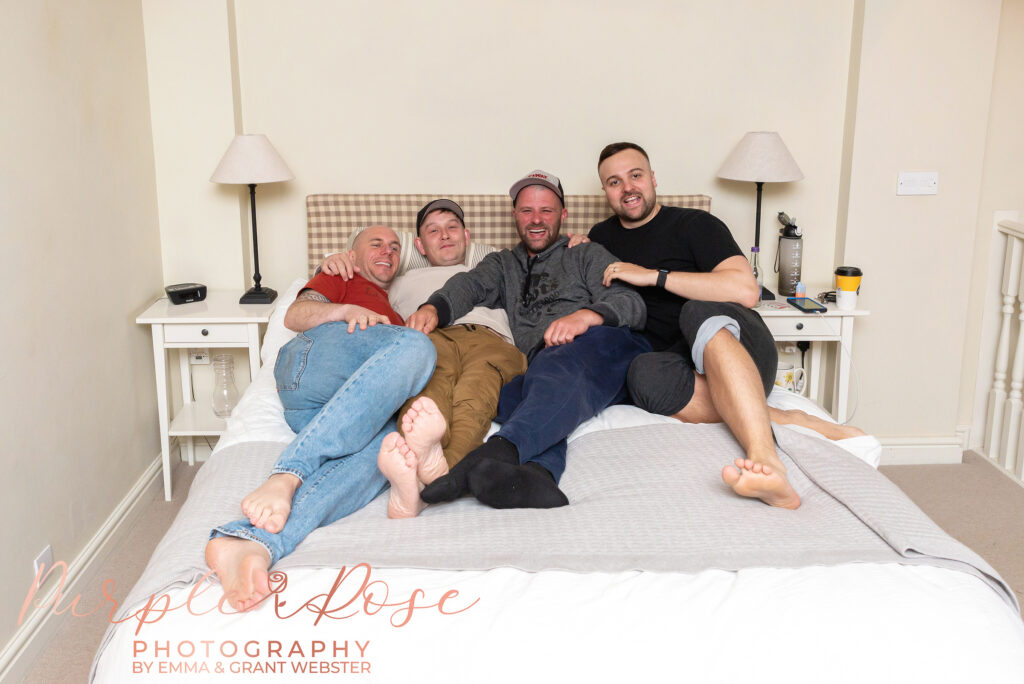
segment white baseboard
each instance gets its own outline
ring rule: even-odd
[[[127,533],[146,505],[162,493],[162,459],[158,456],[146,469],[122,500],[82,550],[68,565],[67,580],[62,590],[63,597],[72,597],[84,590],[83,580],[89,578],[93,570],[105,560],[111,550]],[[52,605],[58,586],[55,585],[47,591],[42,601],[43,608],[38,608],[27,618],[0,652],[0,682],[19,681],[26,675],[34,663],[69,614],[53,615]]]
[[[964,441],[967,437],[966,431],[958,430],[956,435],[948,437],[899,437],[879,438],[882,445],[880,465],[958,464],[963,462]]]

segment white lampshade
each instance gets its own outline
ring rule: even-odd
[[[777,132],[748,132],[734,148],[717,173],[718,178],[741,181],[764,182],[785,182],[801,180],[804,176]]]
[[[287,166],[265,135],[259,134],[245,134],[235,136],[210,179],[211,182],[226,184],[261,184],[292,180],[294,175]]]

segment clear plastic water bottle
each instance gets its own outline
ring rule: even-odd
[[[233,357],[229,354],[218,354],[213,357],[212,362],[214,374],[214,386],[212,398],[212,409],[216,416],[223,418],[228,417],[238,401],[239,394],[233,378]]]
[[[776,258],[776,270],[779,274],[778,281],[779,292],[784,296],[794,296],[797,284],[801,279],[802,251],[802,231],[789,216],[783,212],[779,212],[778,220],[784,226],[780,230],[779,241]]]
[[[758,288],[758,301],[754,308],[759,308],[762,302],[763,288],[763,274],[759,265],[759,247],[753,246],[751,249],[751,255],[750,260],[751,266]]]

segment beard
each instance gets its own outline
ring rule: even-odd
[[[615,212],[621,219],[625,219],[632,222],[642,221],[649,218],[657,204],[656,197],[648,198],[639,193],[632,193],[628,197],[635,196],[639,198],[639,202],[633,205],[626,205],[624,199],[619,202]]]

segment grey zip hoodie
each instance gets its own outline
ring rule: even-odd
[[[604,325],[642,330],[646,319],[645,305],[639,293],[615,280],[609,288],[602,284],[604,268],[617,260],[603,247],[593,242],[568,249],[568,238],[563,236],[543,252],[530,258],[521,242],[514,248],[488,254],[473,270],[453,276],[426,301],[438,310],[439,327],[444,327],[476,306],[506,309],[516,346],[530,359],[544,347],[543,335],[551,322],[586,307],[604,317]]]

